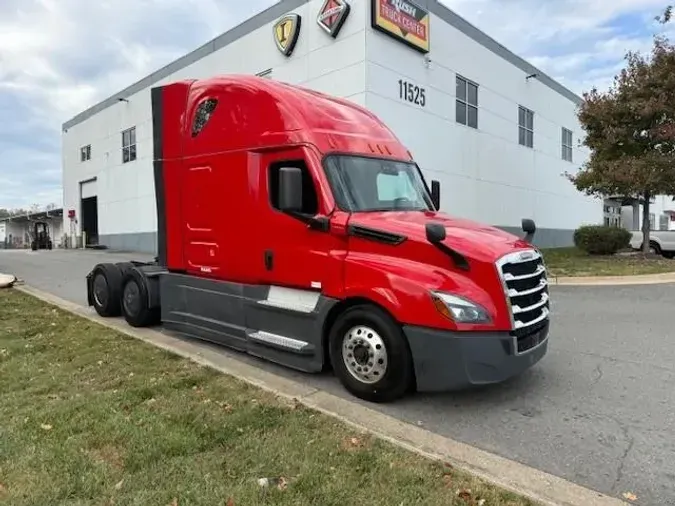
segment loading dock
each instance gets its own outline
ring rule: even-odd
[[[86,246],[94,246],[98,244],[98,212],[97,189],[97,181],[95,177],[93,179],[81,182],[80,188],[81,226]]]

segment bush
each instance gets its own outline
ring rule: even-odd
[[[590,225],[579,227],[574,234],[574,243],[577,248],[591,255],[612,255],[629,246],[631,237],[631,233],[627,230],[623,228],[598,225]]]

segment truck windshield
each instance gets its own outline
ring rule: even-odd
[[[422,211],[433,210],[433,205],[419,170],[415,164],[407,162],[347,155],[331,155],[325,159],[325,169],[335,198],[340,208],[347,211],[356,212],[379,211]]]

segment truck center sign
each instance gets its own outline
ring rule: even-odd
[[[371,0],[371,24],[373,28],[393,37],[423,53],[427,53],[429,49],[429,27],[430,17],[429,12],[409,0]]]

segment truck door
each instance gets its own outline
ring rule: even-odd
[[[260,215],[262,227],[259,232],[262,248],[260,261],[263,268],[263,279],[270,285],[308,290],[334,296],[340,295],[343,287],[342,265],[346,249],[346,238],[333,234],[328,230],[313,229],[302,221],[278,210],[278,176],[280,167],[299,167],[303,175],[303,212],[316,216],[326,216],[329,212],[320,190],[321,175],[313,174],[309,167],[320,167],[320,161],[314,153],[306,149],[296,148],[278,153],[266,154],[261,157],[260,184]]]
[[[184,250],[187,271],[194,273],[206,275],[217,275],[220,268],[220,253],[217,238],[217,219],[219,215],[217,205],[208,190],[217,186],[216,172],[210,164],[197,162],[185,162],[182,197],[181,205],[183,210],[185,243]]]

